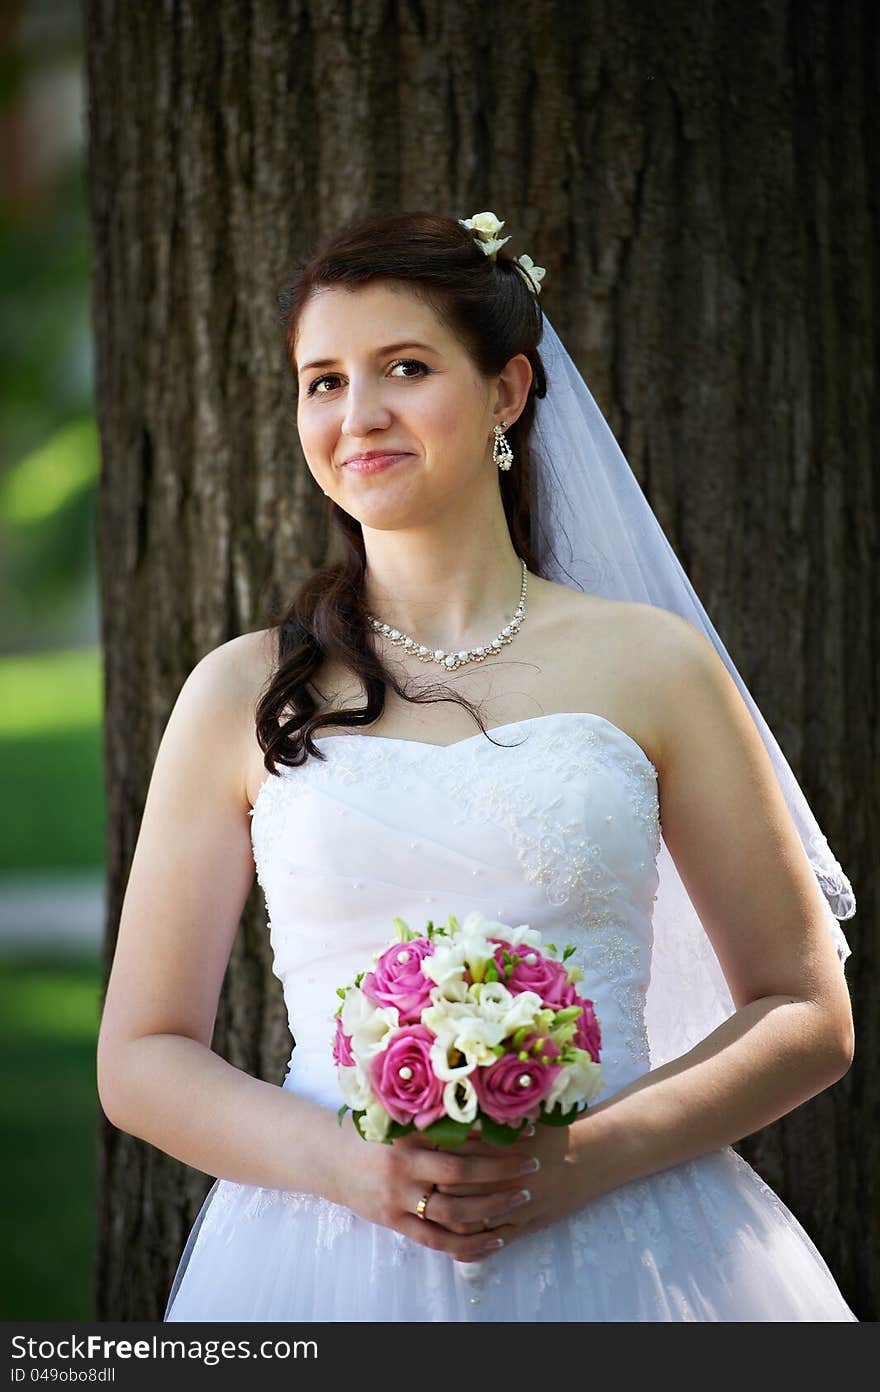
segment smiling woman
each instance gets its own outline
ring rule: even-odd
[[[526,354],[513,355],[495,376],[495,402],[460,337],[438,318],[434,309],[405,286],[380,280],[354,289],[346,285],[317,291],[303,306],[293,344],[294,354],[307,360],[297,372],[301,385],[296,423],[305,459],[317,483],[340,508],[369,530],[377,556],[399,554],[401,546],[417,546],[429,557],[449,550],[470,509],[491,522],[489,542],[500,555],[511,547],[503,511],[495,506],[498,490],[495,472],[485,467],[495,423],[517,421],[523,410],[534,372]],[[345,361],[326,357],[325,344],[346,342]],[[405,342],[385,342],[401,322],[413,330]],[[399,359],[401,349],[417,347],[425,359]],[[368,584],[380,609],[387,602],[381,586]],[[315,368],[331,364],[337,370],[315,377]],[[361,486],[381,473],[382,486]]]
[[[304,457],[342,540],[342,557],[306,580],[274,623],[207,653],[185,682],[157,755],[105,1004],[99,1077],[111,1120],[218,1177],[192,1228],[169,1297],[166,1320],[854,1321],[854,1316],[805,1228],[731,1145],[837,1082],[853,1058],[852,1019],[841,963],[850,950],[836,920],[854,912],[853,895],[781,753],[694,593],[594,401],[539,306],[532,259],[511,257],[492,213],[463,221],[415,212],[347,226],[313,253],[283,298],[286,347],[298,383],[297,426]],[[455,1038],[456,1115],[474,1128],[453,1150],[429,1127],[394,1133],[370,1081],[390,1040],[430,1026],[390,1012],[363,978],[359,1028],[377,1047],[353,1086],[370,1114],[370,1142],[340,1111],[338,989],[384,944],[394,918],[412,927],[427,961],[434,926],[479,909],[488,957],[506,925],[528,926],[580,951],[579,993],[595,1006],[606,1084],[584,1114],[518,1131],[506,1146],[490,1145],[479,1129],[487,1059],[470,1027],[479,982],[437,980],[431,1000],[462,1020]],[[254,868],[266,897],[274,958],[296,1046],[280,1089],[234,1070],[209,1049],[222,979]],[[498,976],[499,1003],[537,1047],[560,1047],[568,994],[550,1002]],[[420,678],[434,664],[446,682],[437,694]]]

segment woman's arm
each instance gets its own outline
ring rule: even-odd
[[[100,1100],[111,1124],[146,1141],[196,1169],[245,1184],[310,1192],[340,1203],[346,1202],[333,1159],[342,1149],[343,1134],[335,1111],[250,1075],[228,1063],[203,1043],[184,1035],[156,1033],[129,1040],[105,1065]]]
[[[570,1127],[581,1204],[627,1182],[735,1142],[778,1119],[840,1079],[848,1069],[853,1053],[842,1049],[829,1037],[828,1011],[810,1000],[778,995],[758,999],[742,1007],[690,1051],[640,1077],[609,1098],[589,1108],[587,1116]]]
[[[233,640],[208,653],[189,674],[172,711],[156,757],[122,907],[118,937],[103,1009],[97,1054],[98,1094],[111,1123],[204,1172],[248,1183],[303,1190],[337,1198],[333,1158],[342,1149],[336,1112],[246,1074],[210,1050],[220,991],[240,917],[254,878],[246,786],[247,749],[264,635],[256,632]]]
[[[854,1056],[854,1034],[849,992],[827,925],[827,906],[808,861],[759,732],[719,654],[702,633],[679,616],[658,608],[650,614],[651,633],[641,654],[649,654],[658,714],[656,731],[663,837],[718,957],[737,1009],[733,1015],[689,1052],[653,1070],[595,1106],[572,1129],[572,1146],[586,1199],[609,1188],[739,1140],[782,1116],[843,1077]]]

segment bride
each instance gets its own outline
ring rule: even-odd
[[[184,682],[158,750],[127,886],[98,1042],[98,1092],[111,1123],[216,1178],[187,1239],[166,1307],[165,1320],[855,1320],[808,1232],[731,1146],[840,1080],[853,1060],[853,1023],[842,965],[849,949],[836,920],[854,913],[852,894],[774,740],[682,571],[577,371],[539,307],[543,267],[505,252],[500,223],[488,212],[465,220],[419,213],[369,218],[338,231],[300,269],[282,304],[302,452],[336,527],[343,557],[305,581],[279,621],[210,650]],[[563,1128],[535,1125],[503,1151],[473,1135],[453,1153],[415,1131],[388,1144],[365,1142],[345,1116],[330,1044],[337,989],[389,938],[395,914],[417,927],[474,909],[575,942],[602,1028],[606,1089],[578,1122]],[[236,1069],[210,1049],[223,975],[255,871],[266,896],[271,942],[296,1044],[281,1088]]]

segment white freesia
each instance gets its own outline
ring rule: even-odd
[[[346,993],[341,1012],[342,1029],[352,1040],[351,1049],[361,1061],[366,1061],[383,1050],[399,1027],[399,1012],[395,1006],[378,1007],[357,987],[352,987]]]
[[[542,998],[538,993],[531,991],[524,991],[512,996],[510,1007],[501,1022],[505,1035],[510,1034],[521,1027],[535,1025],[538,1013],[544,1009]]]
[[[430,1007],[423,1015],[423,1020],[437,1036],[430,1050],[431,1065],[436,1076],[446,1082],[464,1078],[479,1065],[493,1062],[495,1057],[493,1043],[500,1042],[497,1025],[488,1021],[483,1021],[469,1013],[449,1017],[439,1009],[432,1016]],[[455,1051],[462,1057],[456,1064],[452,1062],[450,1056]],[[454,1009],[459,1012],[464,1008],[457,1004]]]
[[[373,1101],[366,1108],[365,1113],[360,1120],[360,1126],[365,1139],[372,1141],[383,1141],[388,1133],[391,1118],[378,1101]]]
[[[447,1114],[454,1121],[469,1123],[474,1122],[478,1109],[478,1098],[473,1084],[469,1078],[465,1077],[455,1081],[448,1082],[444,1088],[443,1099]]]
[[[375,1100],[367,1073],[361,1064],[357,1062],[353,1065],[339,1066],[337,1072],[340,1091],[346,1104],[354,1111],[362,1110]]]
[[[487,935],[490,930],[497,936],[507,936],[506,925],[494,923],[478,911],[473,911],[464,919],[455,933],[449,936],[439,936],[434,939],[434,953],[422,959],[421,968],[423,974],[443,988],[444,994],[454,999],[462,999],[462,994],[459,985],[467,968],[478,978],[482,978],[488,963],[493,960],[497,944],[490,942]]]
[[[455,983],[462,980],[466,964],[463,945],[453,938],[437,937],[434,941],[434,952],[422,958],[421,965],[422,972],[428,979],[432,980],[446,992],[450,988],[455,988]]]
[[[568,1112],[572,1106],[583,1102],[590,1103],[604,1087],[604,1071],[601,1064],[594,1062],[586,1050],[579,1050],[577,1060],[564,1065],[554,1079],[544,1099],[546,1109],[551,1110],[560,1102],[563,1112]]]
[[[540,931],[525,924],[513,927],[499,923],[490,922],[485,926],[485,931],[492,936],[502,937],[515,948],[525,945],[541,949],[542,945],[542,937]]]
[[[431,1046],[429,1054],[432,1069],[437,1078],[446,1083],[462,1080],[478,1066],[478,1058],[462,1053],[462,1063],[453,1066],[449,1059],[450,1051],[456,1046],[453,1037],[449,1035],[438,1036]]]

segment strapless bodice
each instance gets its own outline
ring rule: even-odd
[[[657,769],[636,741],[606,718],[590,712],[561,712],[500,726],[468,738],[446,746],[372,735],[319,735],[314,743],[327,757],[267,775],[250,816],[256,874],[266,899],[274,971],[281,982],[295,1046],[283,1085],[335,1109],[343,1105],[331,1052],[338,987],[349,983],[394,936],[393,917],[400,916],[414,929],[477,909],[512,926],[529,923],[560,950],[572,942],[585,975],[578,992],[592,999],[601,1025],[605,1088],[596,1101],[608,1096],[650,1068],[645,1016],[661,836]]]

